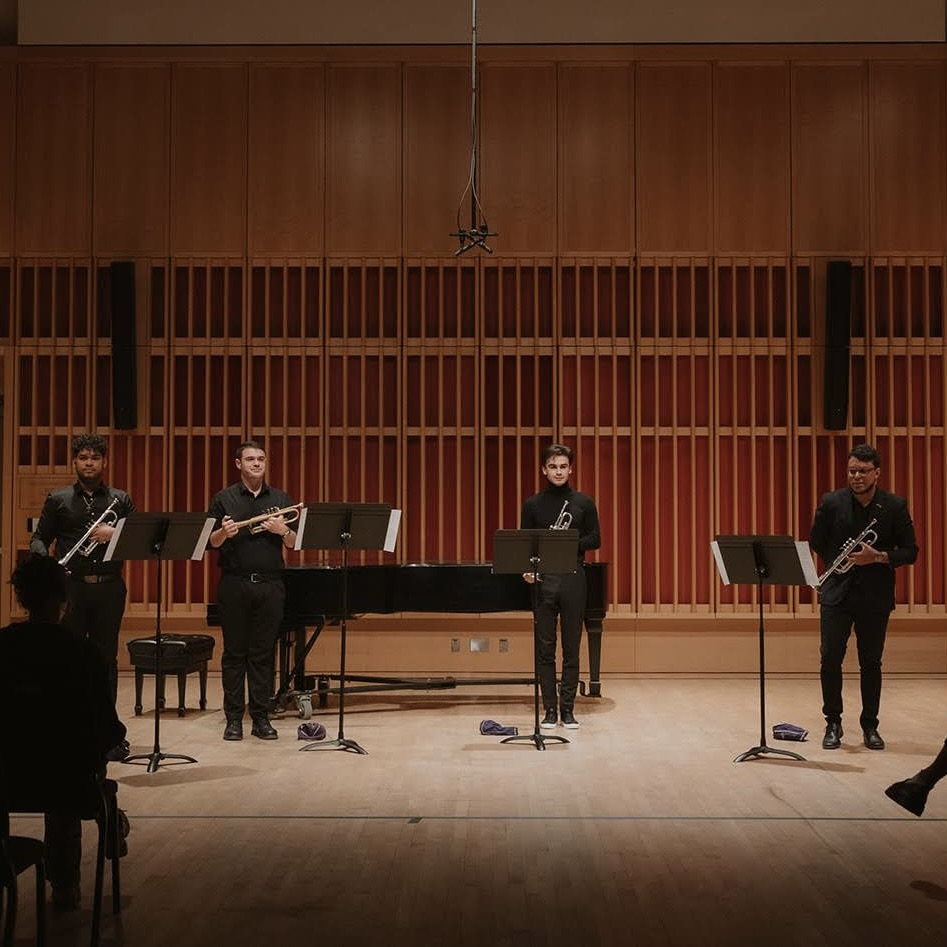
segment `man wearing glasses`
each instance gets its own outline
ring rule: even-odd
[[[841,558],[841,566],[825,578],[820,588],[821,663],[820,674],[826,727],[822,745],[827,750],[840,748],[842,735],[842,665],[851,631],[855,630],[859,662],[862,709],[860,719],[864,745],[871,750],[884,750],[885,744],[877,729],[882,677],[881,664],[889,615],[895,606],[895,567],[914,563],[919,551],[906,499],[877,487],[881,464],[879,452],[868,444],[853,447],[848,456],[848,486],[824,495],[816,511],[809,538],[810,545],[825,562],[834,565]],[[863,534],[866,538],[844,556],[844,543]]]

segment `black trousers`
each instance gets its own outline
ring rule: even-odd
[[[556,628],[558,620],[561,635],[562,657],[562,672],[558,698],[559,710],[573,710],[579,679],[579,654],[587,594],[584,570],[580,564],[575,574],[551,575],[544,577],[540,588],[535,616],[537,658],[540,688],[544,707],[548,710],[557,708],[556,677]]]
[[[90,584],[74,578],[69,582],[69,596],[62,624],[89,640],[101,654],[107,668],[113,703],[117,693],[117,656],[120,630],[125,608],[127,593],[126,586],[120,575],[108,581]]]
[[[842,691],[843,680],[842,666],[851,632],[854,626],[860,670],[861,709],[860,722],[862,729],[877,728],[882,682],[882,658],[890,613],[862,609],[846,601],[837,606],[821,605],[821,660],[820,673],[823,701],[823,713],[827,722],[840,722],[843,710]]]
[[[273,697],[275,669],[275,647],[284,610],[285,590],[281,579],[252,582],[247,577],[223,575],[218,586],[218,602],[222,628],[223,650],[221,662],[225,714],[228,720],[242,718],[246,705],[252,718],[266,716]],[[245,681],[248,701],[245,705]]]
[[[59,808],[44,813],[45,866],[48,880],[53,888],[72,888],[80,886],[80,872],[82,849],[82,834],[81,819],[104,818],[98,789],[90,783],[77,788],[71,800],[73,804],[63,810]],[[112,780],[105,779],[102,784],[104,793],[110,804],[117,804],[116,796],[118,785]]]
[[[45,866],[48,880],[53,888],[73,888],[79,886],[82,842],[81,820],[78,815],[56,812],[46,812],[44,818]]]

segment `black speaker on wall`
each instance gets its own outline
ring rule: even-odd
[[[134,429],[137,425],[137,357],[135,303],[135,264],[131,261],[115,261],[110,266],[110,315],[112,350],[111,380],[113,415],[113,426],[117,429]]]
[[[825,356],[824,363],[824,427],[829,430],[843,430],[847,427],[848,413],[852,294],[852,266],[850,261],[828,261],[826,276]]]

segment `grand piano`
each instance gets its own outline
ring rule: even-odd
[[[487,613],[531,610],[530,587],[518,574],[494,574],[490,563],[406,563],[348,566],[348,621],[364,614],[388,614],[404,612],[463,613]],[[337,623],[342,614],[342,568],[337,566],[302,566],[283,569],[286,595],[280,653],[280,684],[277,696],[277,705],[298,694],[318,690],[322,705],[328,692],[328,677],[321,677],[317,688],[306,687],[305,660],[325,624]],[[606,609],[607,563],[589,562],[584,564],[588,593],[584,625],[588,636],[589,684],[580,681],[581,693],[596,697],[601,696],[600,676],[601,638]],[[346,691],[396,689],[438,689],[479,682],[452,678],[403,679],[346,675]],[[208,624],[219,624],[215,605],[208,606]],[[351,687],[348,682],[361,682],[363,686]],[[531,677],[516,682],[533,682]]]

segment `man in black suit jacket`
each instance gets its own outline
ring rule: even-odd
[[[869,527],[876,536],[856,545],[847,557],[848,570],[833,572],[820,587],[821,614],[821,681],[826,728],[822,748],[838,749],[842,735],[842,665],[850,633],[854,625],[859,659],[862,708],[860,720],[865,746],[878,751],[886,746],[877,729],[881,689],[881,663],[888,620],[895,606],[895,567],[914,563],[919,551],[906,499],[877,487],[881,464],[879,453],[867,443],[853,447],[848,456],[848,487],[825,494],[816,510],[809,538],[810,545],[826,563],[834,563],[841,555],[845,541],[862,535]]]

